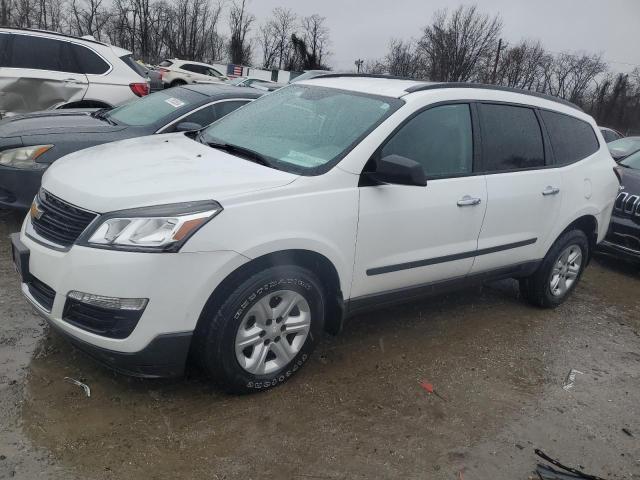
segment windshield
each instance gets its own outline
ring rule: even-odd
[[[618,159],[626,156],[640,149],[640,137],[627,137],[608,143],[608,147],[613,157]]]
[[[208,143],[229,144],[252,150],[267,158],[275,168],[306,174],[322,173],[338,161],[366,135],[404,103],[399,99],[375,96],[315,86],[292,85],[258,99],[218,121],[203,132],[202,139]]]
[[[640,170],[640,151],[639,151],[630,155],[626,158],[624,160],[620,161],[620,165],[622,165],[628,168],[639,170]]]
[[[179,87],[175,87],[166,91],[162,91],[151,94],[114,109],[108,113],[108,117],[114,120],[118,123],[133,126],[145,126],[154,124],[167,116],[203,99],[202,95],[187,89]]]

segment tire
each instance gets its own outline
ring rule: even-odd
[[[555,308],[564,302],[575,288],[581,277],[589,257],[589,242],[584,232],[580,230],[571,230],[562,234],[551,247],[541,264],[534,274],[519,281],[521,294],[531,304],[544,308]],[[566,264],[560,264],[563,257],[567,260]],[[578,250],[580,257],[576,257]]]
[[[197,359],[208,375],[226,390],[235,393],[249,393],[268,389],[285,382],[299,370],[308,359],[321,337],[324,327],[325,300],[321,282],[311,271],[295,266],[279,266],[269,268],[255,274],[234,289],[217,311],[203,314],[203,322],[196,332],[194,352]],[[288,314],[284,314],[285,306],[293,306]],[[246,347],[241,347],[240,342],[246,342]]]
[[[178,79],[171,82],[170,87],[175,87],[183,85],[187,85],[185,84],[188,83],[182,80]]]

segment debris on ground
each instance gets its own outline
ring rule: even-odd
[[[76,385],[84,389],[86,396],[89,397],[91,396],[91,392],[90,387],[86,384],[78,380],[74,379],[70,377],[64,377],[64,380],[69,383]]]
[[[566,378],[562,388],[567,391],[568,391],[572,388],[573,388],[577,374],[583,375],[584,373],[575,369],[571,369],[569,373]]]
[[[622,428],[622,432],[629,436],[630,437],[634,437],[634,436],[629,429],[625,428]]]
[[[559,461],[552,458],[539,449],[534,449],[536,455],[562,470],[569,472],[569,474],[557,470],[547,465],[539,464],[537,466],[536,472],[539,476],[541,480],[569,480],[573,479],[590,480],[606,480],[601,477],[588,474],[574,468],[563,465]]]
[[[436,396],[442,400],[446,402],[447,401],[449,401],[445,398],[434,389],[433,384],[430,383],[426,381],[422,381],[421,383],[420,381],[420,385],[428,394],[432,394]]]

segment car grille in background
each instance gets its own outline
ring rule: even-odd
[[[52,288],[35,278],[32,275],[27,285],[30,294],[35,300],[38,304],[48,311],[52,309],[55,297],[55,292]]]
[[[621,192],[617,197],[614,206],[614,210],[618,215],[625,216],[634,216],[640,218],[640,196],[636,195],[631,195],[626,192]]]
[[[97,214],[76,207],[43,190],[37,196],[38,202],[39,217],[32,213],[31,220],[32,225],[37,234],[45,239],[61,246],[67,247],[72,245],[91,222],[96,218]]]

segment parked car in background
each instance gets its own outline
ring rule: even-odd
[[[0,207],[28,209],[40,185],[42,175],[52,162],[69,153],[96,145],[128,138],[179,131],[188,131],[204,127],[250,101],[261,96],[261,92],[252,89],[221,85],[188,85],[158,92],[111,110],[104,109],[91,112],[71,110],[41,112],[8,118],[0,122]]]
[[[237,86],[242,87],[251,87],[255,83],[276,83],[270,80],[258,79],[260,78],[241,76],[243,77],[238,77],[228,80],[227,83]]]
[[[222,83],[230,79],[214,67],[208,64],[199,62],[176,59],[168,59],[161,62],[158,67],[163,83],[165,87],[172,87],[186,84],[201,83]]]
[[[617,161],[619,161],[632,154],[639,150],[640,150],[640,136],[634,137],[627,137],[616,140],[607,144],[612,157]]]
[[[0,28],[0,111],[5,114],[29,112],[51,108],[104,108],[120,105],[149,93],[149,84],[129,51],[88,38],[81,38],[50,32],[37,30]]]
[[[617,169],[621,182],[621,186],[615,203],[609,230],[605,239],[601,246],[603,250],[640,262],[640,151],[636,151],[619,161]]]
[[[556,307],[568,298],[578,283],[595,246],[604,239],[619,184],[610,155],[593,119],[572,104],[539,94],[470,84],[427,83],[413,80],[335,75],[299,82],[262,97],[218,121],[195,136],[181,133],[132,139],[72,153],[50,167],[20,233],[12,235],[14,257],[24,295],[52,325],[81,349],[122,372],[142,376],[180,375],[190,354],[221,384],[236,392],[259,391],[285,382],[304,366],[324,331],[339,332],[344,316],[422,295],[497,278],[518,278],[524,299],[539,307]]]
[[[308,70],[303,73],[291,79],[290,79],[288,83],[294,83],[300,81],[307,80],[321,75],[325,75],[333,72],[325,70]]]
[[[624,137],[624,135],[616,130],[606,127],[599,127],[604,139],[608,143],[618,140]]]
[[[250,86],[253,88],[267,92],[272,92],[277,90],[285,86],[285,84],[282,84],[274,82],[255,82]]]

